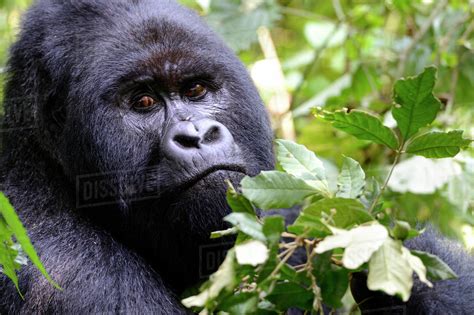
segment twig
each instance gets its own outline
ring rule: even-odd
[[[393,163],[385,181],[379,192],[373,201],[370,207],[368,213],[372,213],[380,198],[384,192],[388,185],[390,179],[396,166],[400,160],[401,154],[402,154],[405,143],[403,140],[399,148],[396,152],[396,155]]]
[[[436,17],[439,15],[448,3],[448,0],[440,0],[437,5],[419,31],[415,35],[410,43],[401,54],[399,60],[399,66],[397,70],[397,77],[401,77],[404,73],[409,56],[420,40],[422,40],[425,34],[427,33]]]
[[[293,254],[298,247],[299,246],[294,246],[296,247],[291,248],[285,256],[275,268],[270,275],[270,279],[271,278],[275,277],[278,272],[280,269],[288,260]]]

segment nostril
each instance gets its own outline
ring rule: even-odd
[[[203,138],[203,143],[211,143],[215,142],[221,138],[221,134],[220,130],[218,126],[212,126],[205,134]]]
[[[199,145],[200,139],[198,136],[194,136],[188,135],[178,134],[173,137],[173,141],[180,145],[181,147],[186,148],[199,148]]]

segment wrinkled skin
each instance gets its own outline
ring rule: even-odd
[[[201,280],[219,265],[233,239],[209,241],[209,232],[227,227],[222,218],[230,212],[225,200],[225,178],[237,185],[244,174],[251,175],[273,168],[272,133],[265,109],[244,67],[230,50],[203,23],[196,14],[170,1],[160,0],[67,1],[41,0],[25,15],[19,41],[12,47],[4,106],[6,111],[3,128],[1,187],[19,213],[46,268],[64,291],[55,290],[30,264],[21,269],[19,277],[24,300],[20,298],[11,282],[0,275],[0,313],[150,313],[177,314],[186,312],[177,298],[184,288]],[[407,305],[409,311],[473,313],[473,260],[433,234],[412,244],[442,255],[461,276],[461,280],[440,282],[432,292],[417,283],[418,293]],[[361,300],[374,293],[364,291],[363,282],[353,282]],[[383,296],[369,308],[390,306],[392,300]],[[284,213],[289,221],[296,212],[287,209]]]

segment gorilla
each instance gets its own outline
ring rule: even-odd
[[[19,213],[46,268],[64,290],[56,290],[30,264],[20,270],[19,280],[23,301],[11,282],[0,275],[0,313],[99,313],[176,314],[187,313],[178,298],[185,288],[195,283],[217,268],[233,239],[209,240],[209,232],[227,228],[222,219],[229,211],[225,197],[225,178],[237,185],[244,175],[252,176],[274,167],[271,127],[264,106],[244,67],[236,57],[196,14],[168,0],[39,0],[24,17],[19,40],[11,48],[5,92],[0,181],[1,187]],[[405,305],[393,298],[369,291],[364,286],[363,275],[354,278],[353,289],[360,300],[373,296],[367,308],[391,310],[399,306],[411,313],[439,313],[474,314],[474,260],[457,246],[431,232],[412,243],[413,248],[425,249],[441,256],[460,276],[460,280],[439,282],[433,290],[417,284],[412,299]],[[290,220],[295,212],[284,210]]]

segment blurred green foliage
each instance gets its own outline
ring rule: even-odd
[[[328,123],[315,120],[311,113],[312,108],[318,106],[329,109],[348,108],[361,108],[384,116],[386,125],[393,126],[394,121],[387,113],[391,105],[392,87],[396,79],[420,72],[430,64],[439,68],[435,95],[443,101],[443,111],[436,123],[435,128],[466,130],[466,137],[474,139],[474,0],[327,0],[323,1],[301,0],[181,0],[182,3],[196,9],[235,51],[249,68],[264,99],[271,109],[271,99],[274,92],[267,89],[273,78],[256,67],[263,60],[273,57],[284,76],[284,91],[289,94],[288,111],[297,140],[324,158],[328,164],[341,165],[341,152],[358,160],[369,175],[381,179],[394,158],[389,151],[374,143],[359,140],[331,128]],[[431,220],[447,234],[465,240],[467,245],[474,246],[474,185],[474,154],[472,148],[461,154],[449,165],[442,165],[452,171],[442,172],[438,164],[426,164],[414,179],[419,186],[403,185],[404,176],[410,176],[410,155],[402,162],[387,193],[394,195],[393,212],[410,222]],[[4,72],[7,50],[16,33],[20,14],[29,4],[30,0],[0,0],[0,72]],[[265,44],[257,31],[263,27],[270,31],[272,43],[276,49],[276,56],[270,57],[264,53]],[[275,131],[278,136],[285,136],[279,117],[271,117],[276,122]]]

